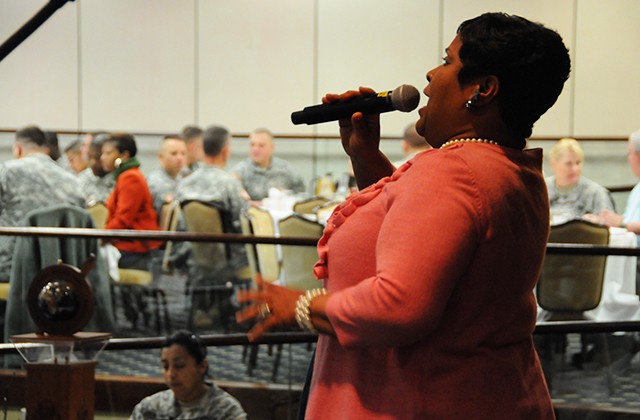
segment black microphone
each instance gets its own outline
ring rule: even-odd
[[[306,107],[303,110],[291,113],[291,119],[294,125],[306,123],[308,125],[338,120],[342,118],[350,118],[354,112],[361,112],[364,114],[377,114],[396,110],[404,112],[409,112],[415,109],[418,105],[420,98],[419,92],[414,86],[410,85],[404,84],[391,91],[380,92],[376,95],[362,96],[356,97],[347,101],[338,101],[327,104],[323,104]]]

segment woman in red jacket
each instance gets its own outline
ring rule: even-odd
[[[104,229],[159,230],[156,213],[154,209],[151,194],[144,176],[139,169],[140,163],[136,157],[137,147],[133,135],[125,133],[111,134],[103,145],[101,157],[101,164],[106,171],[112,171],[116,179],[116,184],[106,204],[110,212]],[[117,240],[112,242],[121,254],[118,267],[148,270],[152,251],[161,247],[162,241],[140,240],[129,241]]]
[[[125,133],[113,134],[104,142],[100,159],[104,170],[113,173],[116,178],[116,184],[106,203],[109,213],[106,224],[104,229],[159,230],[157,214],[154,209],[151,194],[146,181],[139,169],[140,163],[136,157],[137,147],[133,136]],[[150,270],[152,251],[161,247],[162,241],[140,240],[113,240],[113,244],[122,254],[117,265],[121,268]],[[131,293],[122,293],[124,311],[126,318],[136,327],[138,316],[141,311],[147,325],[149,318],[148,313],[140,290],[131,290]]]

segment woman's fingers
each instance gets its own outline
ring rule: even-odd
[[[273,317],[267,317],[264,321],[257,323],[248,333],[248,337],[249,341],[254,341],[259,338],[262,334],[278,324],[278,320]]]
[[[366,95],[377,94],[374,90],[365,87],[361,87],[357,90],[350,90],[340,94],[330,93],[325,94],[321,102],[325,104],[337,101],[347,101],[354,98],[359,96]]]
[[[368,87],[361,87],[363,86],[359,87],[359,92],[360,94],[369,95],[375,95],[376,93],[377,92]]]
[[[267,297],[263,291],[255,290],[240,290],[237,294],[237,298],[240,303],[244,303],[263,300]]]
[[[236,312],[236,320],[240,323],[257,318],[260,313],[260,305],[253,305]]]
[[[254,281],[256,285],[256,289],[244,290],[239,290],[237,294],[237,298],[240,303],[243,303],[257,301],[265,301],[268,294],[270,284],[264,280],[260,274],[256,274]]]

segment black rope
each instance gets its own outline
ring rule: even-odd
[[[0,46],[0,62],[28,37],[34,32],[50,17],[60,8],[69,1],[75,1],[73,0],[50,0],[46,5]]]

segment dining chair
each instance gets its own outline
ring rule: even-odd
[[[151,271],[138,269],[118,268],[118,275],[119,277],[117,281],[112,281],[112,285],[114,301],[114,309],[117,305],[116,297],[118,294],[131,293],[131,289],[137,289],[141,294],[141,299],[151,299],[154,304],[156,334],[161,335],[163,331],[167,333],[171,331],[171,323],[165,291],[155,283]],[[146,304],[138,300],[137,309],[146,308]],[[144,312],[145,324],[148,323],[147,317],[150,315]],[[134,329],[138,326],[133,325]]]
[[[173,200],[170,202],[166,203],[161,207],[159,224],[160,230],[164,231],[175,232],[177,229],[179,220],[181,216],[181,208],[179,200]],[[161,264],[162,272],[166,273],[170,273],[172,269],[171,264],[171,255],[173,248],[173,241],[166,241]]]
[[[98,229],[104,229],[105,224],[108,217],[108,210],[106,206],[103,202],[96,202],[88,207],[87,206],[87,210],[92,217],[95,223],[95,227]]]
[[[111,303],[113,310],[113,318],[117,320],[118,295],[124,293],[130,293],[132,289],[138,289],[141,295],[137,307],[130,309],[138,311],[144,307],[143,300],[149,298],[154,302],[156,330],[159,335],[163,332],[163,326],[167,332],[171,330],[171,326],[166,297],[165,292],[153,283],[153,276],[151,272],[147,270],[118,268],[118,280],[110,279],[111,299]],[[108,210],[105,204],[101,202],[96,202],[86,209],[93,219],[97,229],[104,229],[108,216]],[[145,324],[149,321],[145,318],[149,315],[144,311]],[[134,329],[138,327],[134,324]]]
[[[335,200],[331,200],[320,206],[316,209],[315,213],[317,221],[322,224],[326,224],[327,221],[337,206],[341,204],[343,201]]]
[[[276,245],[268,244],[256,244],[257,265],[264,280],[270,282],[274,282],[278,280],[280,276],[280,264]],[[268,211],[255,207],[250,207],[247,211],[248,218],[254,235],[271,237],[275,237],[275,227],[273,219]]]
[[[281,267],[276,245],[264,244],[246,244],[247,254],[252,273],[253,278],[259,273],[265,281],[273,282],[279,279]],[[271,237],[275,236],[275,225],[272,217],[268,211],[255,207],[251,207],[242,212],[240,220],[243,234],[247,235],[266,236]],[[257,364],[259,345],[255,344],[251,344],[243,348],[242,360],[247,363],[247,375],[252,376]],[[282,344],[275,344],[275,351],[272,369],[272,382],[276,380],[282,353]],[[274,353],[273,345],[269,344],[268,349],[269,355]]]
[[[11,335],[34,332],[36,327],[30,316],[26,303],[29,288],[34,277],[43,268],[62,262],[79,267],[93,254],[97,257],[94,268],[88,273],[87,278],[93,288],[95,302],[93,315],[84,330],[91,331],[114,332],[115,326],[112,307],[111,290],[105,261],[98,252],[98,240],[94,238],[81,238],[62,236],[18,236],[16,240],[9,282],[5,318],[4,338],[7,343]],[[96,227],[92,217],[84,208],[68,205],[55,205],[29,211],[23,220],[23,225],[33,227],[90,228]]]
[[[607,255],[588,255],[546,254],[542,270],[536,289],[536,296],[539,306],[546,312],[545,321],[571,321],[588,319],[584,312],[594,309],[600,304],[604,283],[604,275]],[[608,245],[609,241],[609,231],[608,227],[581,220],[571,220],[562,224],[551,226],[548,243]],[[610,368],[609,348],[606,334],[597,334],[598,341],[602,347],[606,368]],[[559,340],[547,340],[546,345],[552,348],[560,349],[563,362],[566,346],[566,336],[562,335]],[[587,341],[584,333],[581,337],[581,354],[582,360],[586,359],[587,349]],[[607,371],[610,390],[613,388],[611,371]],[[552,354],[552,349],[546,348],[547,353]]]
[[[185,292],[189,306],[187,324],[192,328],[196,309],[193,301],[195,296],[201,299],[208,299],[219,312],[220,320],[225,330],[229,328],[231,321],[234,317],[235,309],[231,302],[231,297],[237,288],[245,288],[247,283],[251,281],[244,272],[243,268],[238,269],[232,268],[229,262],[230,250],[226,243],[202,242],[192,242],[192,255],[194,266],[190,271]],[[224,234],[226,224],[224,218],[229,216],[225,211],[221,210],[212,203],[195,200],[189,200],[181,204],[187,228],[187,232],[217,234]]]
[[[604,278],[604,272],[607,256],[552,254],[547,254],[544,260],[542,271],[536,290],[539,306],[550,313],[550,319],[557,320],[576,320],[585,318],[584,312],[596,308],[601,301]],[[607,245],[609,241],[609,229],[604,226],[581,220],[572,220],[565,223],[551,227],[548,243],[562,243]]]
[[[296,202],[293,206],[293,210],[295,213],[308,214],[315,214],[316,209],[321,206],[330,201],[330,199],[322,196],[314,196],[301,201]]]
[[[9,293],[9,281],[0,282],[0,332],[4,332],[4,321],[6,309],[7,301]]]
[[[251,278],[255,278],[256,274],[259,272],[257,260],[257,254],[256,245],[251,243],[245,243],[245,249],[250,270]],[[253,236],[254,234],[249,217],[246,209],[242,209],[239,216],[241,228],[241,234],[248,236]]]
[[[316,247],[308,246],[282,245],[282,267],[284,283],[287,287],[299,290],[308,290],[314,288],[321,287],[321,283],[313,276],[313,268],[318,259]],[[293,214],[279,221],[279,233],[281,237],[311,238],[320,239],[324,229],[322,225],[297,214]]]

